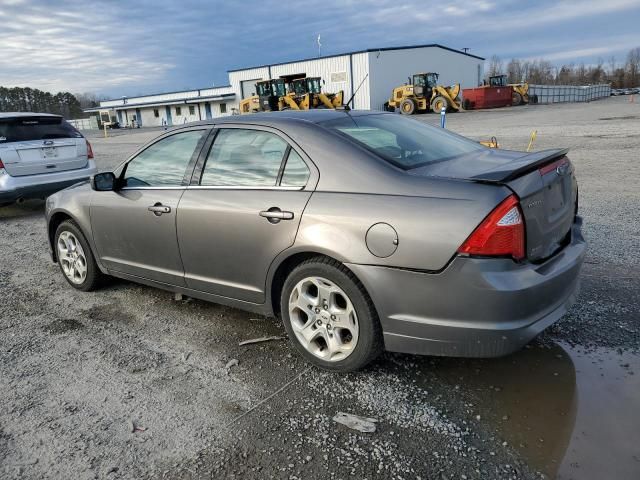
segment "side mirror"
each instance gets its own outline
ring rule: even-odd
[[[113,172],[104,172],[93,175],[90,180],[91,188],[96,191],[114,191],[116,186],[116,178]]]

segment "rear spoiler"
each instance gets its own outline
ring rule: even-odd
[[[564,156],[568,153],[569,148],[563,149],[549,149],[528,154],[518,158],[500,167],[500,169],[486,171],[470,178],[477,181],[498,182],[502,183],[510,181]]]

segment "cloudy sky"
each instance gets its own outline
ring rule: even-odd
[[[93,92],[112,97],[227,84],[227,69],[317,56],[316,38],[320,33],[323,55],[362,49],[436,42],[454,48],[469,47],[471,53],[488,58],[495,54],[503,58],[545,58],[557,64],[573,62],[595,63],[599,57],[607,62],[612,55],[621,63],[629,49],[640,46],[640,0],[593,0],[573,1],[459,0],[455,2],[436,2],[429,0],[325,0],[321,2],[258,0],[230,1],[108,0],[0,0],[0,86],[29,86],[51,91]]]

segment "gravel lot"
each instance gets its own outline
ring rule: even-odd
[[[532,106],[449,115],[447,128],[478,140],[496,136],[504,148],[525,149],[531,130],[539,132],[534,149],[568,145],[579,175],[581,212],[590,249],[583,273],[581,298],[568,315],[523,351],[499,360],[466,360],[385,354],[368,371],[341,376],[320,372],[301,361],[285,340],[239,347],[239,340],[284,333],[281,322],[190,299],[177,301],[168,293],[118,280],[91,295],[71,290],[48,257],[41,200],[0,209],[0,434],[0,478],[119,479],[157,478],[344,479],[348,478],[447,479],[536,478],[540,477],[640,479],[640,356],[640,195],[637,185],[640,174],[640,107],[621,96],[583,105]],[[89,134],[100,168],[107,171],[160,132],[158,128],[116,132],[105,140],[99,133]],[[331,420],[339,410],[378,419],[376,432],[366,434],[347,429]],[[436,115],[422,115],[418,120],[438,124]]]

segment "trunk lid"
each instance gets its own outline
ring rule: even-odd
[[[60,117],[52,116],[36,116],[22,115],[17,117],[0,119],[0,157],[8,174],[12,176],[22,176],[71,170],[82,168],[87,165],[87,146],[84,137]]]
[[[555,149],[529,153],[487,149],[487,151],[463,156],[433,164],[409,171],[410,174],[458,179],[507,186],[518,196],[525,221],[527,258],[532,261],[539,261],[549,257],[569,243],[571,229],[576,211],[578,189],[573,166],[566,155],[568,149]]]

